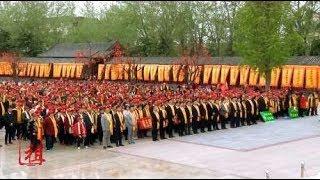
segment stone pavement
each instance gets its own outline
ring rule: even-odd
[[[149,139],[138,140],[135,145],[130,145],[109,150],[104,150],[97,145],[89,149],[77,150],[72,147],[57,146],[54,151],[45,152],[46,163],[42,166],[30,167],[18,166],[17,142],[13,145],[0,148],[0,178],[115,178],[207,178],[265,178],[265,170],[269,170],[272,178],[300,178],[300,164],[303,160],[306,165],[306,176],[316,176],[320,171],[320,126],[319,117],[309,117],[295,120],[282,119],[272,123],[260,123],[254,126],[223,130],[165,140],[157,142],[153,142]],[[0,144],[3,144],[3,136],[0,131]]]

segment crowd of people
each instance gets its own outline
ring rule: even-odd
[[[298,108],[300,116],[317,115],[317,109],[319,102],[318,92],[314,91],[282,89],[274,89],[267,91],[251,87],[229,87],[225,85],[218,86],[206,85],[178,85],[147,83],[115,82],[106,81],[102,82],[91,80],[84,81],[66,80],[56,80],[42,81],[32,81],[18,82],[8,81],[0,83],[0,129],[5,127],[5,144],[10,145],[17,139],[28,141],[35,147],[45,139],[46,149],[49,151],[53,149],[55,142],[68,146],[75,146],[79,149],[83,146],[87,148],[97,143],[101,145],[104,149],[113,147],[112,143],[118,146],[124,146],[124,139],[130,144],[134,144],[136,139],[148,137],[150,131],[153,141],[175,137],[201,133],[223,129],[254,125],[261,120],[260,112],[269,110],[277,117],[288,116],[288,108]]]

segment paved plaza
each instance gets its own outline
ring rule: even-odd
[[[45,152],[46,163],[42,166],[26,167],[18,165],[18,143],[0,148],[0,178],[123,178],[240,178],[265,178],[265,170],[269,171],[272,178],[300,178],[300,164],[303,160],[306,165],[306,177],[316,176],[320,171],[320,126],[319,117],[307,117],[298,120],[281,119],[271,123],[261,123],[257,125],[211,132],[195,135],[174,138],[157,142],[153,142],[149,139],[138,140],[136,144],[107,150],[103,150],[101,146],[97,145],[89,149],[76,150],[74,147],[56,146],[52,152]],[[4,144],[3,139],[3,133],[1,133],[0,144]]]

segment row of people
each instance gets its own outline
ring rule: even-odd
[[[58,140],[62,144],[70,145],[83,140],[86,147],[92,145],[97,141],[103,144],[105,148],[110,147],[112,141],[118,146],[123,145],[122,140],[123,134],[130,143],[134,143],[133,136],[144,137],[150,130],[154,141],[158,141],[158,136],[162,139],[173,137],[175,132],[182,136],[206,131],[219,130],[218,123],[223,130],[229,122],[231,128],[255,124],[260,117],[259,112],[270,109],[277,117],[286,115],[289,107],[295,107],[306,114],[317,115],[318,94],[315,92],[299,94],[301,92],[292,92],[285,90],[273,90],[266,92],[248,88],[231,88],[225,89],[217,87],[170,87],[165,84],[153,84],[131,85],[127,83],[106,82],[101,84],[93,82],[52,81],[54,82],[38,82],[19,84],[9,82],[0,85],[1,101],[0,124],[5,125],[6,130],[6,144],[16,137],[21,137],[25,139],[31,139],[31,134],[36,134],[38,139],[43,135],[45,136],[48,150],[52,149],[54,142]],[[34,133],[36,128],[30,128],[30,124],[39,127],[38,133]],[[83,131],[78,130],[82,127]]]

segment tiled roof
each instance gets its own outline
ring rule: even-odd
[[[77,53],[77,52],[81,52],[85,53],[85,57],[90,57],[90,49],[91,51],[91,55],[98,53],[104,53],[106,52],[115,45],[116,41],[109,41],[111,42],[93,43],[63,43],[57,44],[48,50],[48,51],[38,55],[37,57],[42,58],[75,58]]]

